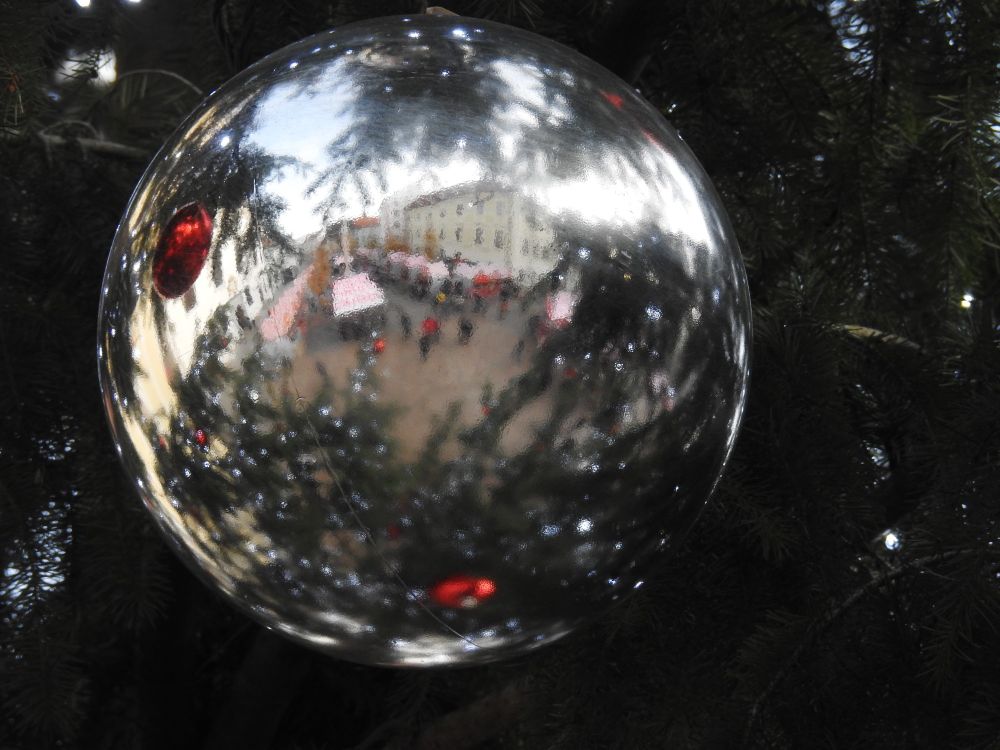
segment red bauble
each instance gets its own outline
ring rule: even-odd
[[[208,442],[206,433],[201,429],[197,429],[194,435],[195,441],[199,446],[204,447]]]
[[[435,584],[430,588],[429,593],[431,600],[442,606],[456,608],[471,608],[493,596],[496,591],[496,584],[492,579],[483,577],[475,577],[461,574],[449,577]]]
[[[212,218],[200,203],[191,203],[177,210],[164,229],[153,258],[153,280],[155,289],[165,298],[175,298],[185,293],[193,284],[202,270],[211,244],[212,232]]]
[[[381,338],[374,340],[373,349],[376,354],[381,354],[385,350],[386,346],[385,339]]]

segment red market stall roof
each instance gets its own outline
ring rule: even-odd
[[[576,295],[568,291],[562,290],[546,296],[546,313],[549,320],[558,326],[561,327],[571,322],[574,309],[577,302]]]
[[[260,331],[265,341],[274,341],[287,335],[293,324],[301,306],[304,297],[307,275],[302,274],[283,292],[276,303],[269,311],[265,319],[261,322]]]

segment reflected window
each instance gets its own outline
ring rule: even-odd
[[[457,227],[455,230],[455,237],[456,241],[460,242],[462,237],[462,227]]]
[[[494,240],[494,248],[502,248],[504,245],[504,232],[499,229],[495,231]]]
[[[475,230],[475,241],[474,239],[475,244],[480,245],[483,243],[483,236],[484,232],[482,227],[477,226]]]

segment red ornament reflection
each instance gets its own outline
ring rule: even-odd
[[[604,91],[600,91],[601,96],[616,108],[621,109],[624,101],[622,96],[614,93]]]
[[[211,244],[212,230],[212,218],[200,203],[191,203],[177,210],[164,229],[153,258],[153,280],[155,289],[165,298],[176,298],[185,293],[193,284],[202,270]]]
[[[471,608],[491,597],[496,593],[496,583],[490,578],[462,575],[454,575],[439,582],[430,588],[429,593],[430,599],[441,606],[457,608]]]
[[[376,354],[381,354],[385,350],[386,346],[386,342],[384,338],[379,338],[374,341],[373,349]]]

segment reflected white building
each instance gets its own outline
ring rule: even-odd
[[[509,189],[482,183],[457,185],[420,196],[403,205],[396,201],[388,200],[383,205],[380,237],[383,246],[390,235],[402,241],[414,252],[422,252],[430,258],[453,258],[460,254],[462,259],[477,264],[492,264],[509,269],[515,277],[520,276],[532,280],[552,270],[556,262],[555,231],[546,213],[525,197]]]

